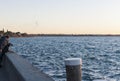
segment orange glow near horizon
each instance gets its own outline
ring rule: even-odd
[[[12,0],[11,1],[7,0],[8,1],[1,1],[0,6],[1,11],[0,12],[1,13],[0,18],[0,28],[1,30],[4,28],[14,32],[25,32],[31,34],[120,34],[120,22],[119,24],[120,18],[120,4],[119,6],[120,2],[119,0],[112,1],[114,0],[99,0],[101,1],[95,0],[75,0],[77,1],[69,0],[57,0],[59,1],[53,0],[52,1],[48,0],[43,1],[41,0],[30,1],[28,0],[22,0],[18,1]]]

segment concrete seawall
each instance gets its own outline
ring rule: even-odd
[[[42,72],[41,72],[36,68],[31,65],[28,61],[24,59],[20,56],[16,54],[11,52],[12,53],[7,53],[4,58],[3,63],[3,67],[1,68],[4,68],[6,75],[7,78],[8,76],[9,81],[55,81],[53,79],[46,74]]]

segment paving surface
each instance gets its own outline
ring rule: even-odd
[[[9,81],[8,78],[8,77],[4,69],[4,67],[1,67],[0,70],[0,81]]]

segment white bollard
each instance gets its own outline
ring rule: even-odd
[[[67,77],[67,81],[82,81],[82,72],[81,68],[82,64],[82,59],[80,58],[67,58],[69,59],[65,59],[66,71]]]

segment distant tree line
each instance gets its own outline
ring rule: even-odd
[[[0,31],[0,36],[7,35],[9,35],[11,37],[25,37],[29,35],[26,33],[16,32],[8,31],[8,29],[5,33],[4,29]]]
[[[8,31],[8,29],[5,33],[4,29],[0,31],[0,36],[7,35],[9,35],[11,37],[28,37],[41,36],[120,36],[120,34],[29,34],[25,33],[17,32]]]

